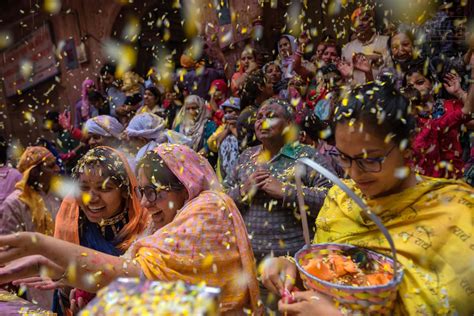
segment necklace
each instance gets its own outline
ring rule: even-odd
[[[116,235],[117,234],[119,229],[115,225],[121,222],[124,225],[128,224],[127,223],[126,215],[127,213],[125,210],[117,215],[111,218],[107,219],[102,219],[100,223],[98,223],[100,227],[102,233],[105,237],[105,231],[107,226],[109,226],[112,230],[114,235]]]

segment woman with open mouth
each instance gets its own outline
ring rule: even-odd
[[[141,196],[141,205],[151,218],[150,226],[135,243],[125,256],[118,257],[43,235],[21,234],[0,237],[0,247],[9,244],[8,249],[0,248],[0,264],[11,262],[8,266],[0,269],[0,283],[38,275],[40,267],[47,268],[52,274],[52,279],[60,279],[61,283],[95,293],[118,277],[137,277],[144,276],[148,279],[164,281],[182,280],[190,284],[197,284],[205,280],[207,285],[222,288],[219,310],[222,314],[231,313],[241,314],[246,307],[257,312],[259,292],[253,255],[244,222],[233,200],[224,193],[212,168],[205,158],[184,145],[161,144],[152,151],[147,153],[138,166],[139,184],[134,191]],[[109,206],[100,204],[96,199],[91,197],[87,204],[86,216],[92,221],[99,218],[98,212],[110,212]],[[75,277],[70,272],[70,263],[74,263],[75,275],[83,277]],[[37,240],[32,248],[31,238]],[[117,203],[108,199],[108,204]]]
[[[140,202],[135,193],[136,179],[125,157],[117,151],[109,147],[100,146],[90,150],[87,154],[80,159],[73,174],[79,185],[79,194],[74,197],[66,197],[63,202],[56,218],[55,237],[79,245],[114,256],[122,255],[129,247],[136,238],[144,229],[147,223],[147,215],[140,206]],[[61,310],[68,308],[70,296],[76,303],[81,301],[81,306],[93,298],[94,294],[79,290],[75,290],[75,294],[70,295],[69,289],[59,289],[55,305],[61,304]]]

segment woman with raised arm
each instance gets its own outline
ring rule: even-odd
[[[64,284],[92,292],[96,292],[118,277],[145,277],[152,280],[171,281],[183,280],[188,283],[195,284],[205,281],[208,285],[222,288],[221,303],[218,310],[223,313],[241,313],[245,307],[258,311],[258,287],[253,255],[243,220],[233,201],[224,194],[212,168],[205,159],[186,146],[163,144],[145,155],[138,168],[139,186],[136,190],[141,196],[141,204],[150,216],[155,230],[150,236],[138,239],[132,247],[131,253],[123,257],[117,257],[39,234],[27,233],[0,237],[0,264],[8,264],[0,270],[0,283],[36,275],[41,267],[48,267],[52,278],[61,279]]]

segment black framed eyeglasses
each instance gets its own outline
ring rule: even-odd
[[[343,153],[338,150],[338,154],[335,156],[340,166],[345,169],[349,169],[352,165],[353,160],[360,169],[366,172],[376,173],[381,171],[382,167],[382,164],[397,146],[395,144],[383,157],[371,158],[354,158],[347,155]]]
[[[147,200],[151,203],[155,202],[158,198],[161,198],[163,192],[169,192],[172,190],[171,189],[167,187],[163,188],[157,188],[156,186],[152,185],[148,185],[143,187],[138,186],[134,189],[137,195],[140,200],[145,196]]]

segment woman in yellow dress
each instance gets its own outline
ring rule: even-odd
[[[339,162],[351,178],[345,183],[359,195],[364,197],[373,212],[380,217],[394,240],[398,253],[397,257],[404,270],[404,277],[400,286],[395,313],[403,315],[471,315],[474,311],[472,301],[474,294],[474,249],[473,230],[474,190],[464,182],[446,179],[437,179],[418,176],[407,167],[411,150],[407,147],[415,125],[408,102],[390,86],[379,83],[373,83],[354,89],[335,111],[335,132],[336,146],[339,152]],[[352,244],[390,255],[390,246],[374,223],[368,219],[346,193],[336,186],[330,190],[316,221],[317,229],[314,243],[330,242]],[[265,286],[279,296],[286,289],[291,291],[295,285],[302,289],[295,264],[290,260],[281,257],[271,259],[263,265],[262,279]],[[297,315],[341,315],[330,300],[319,293],[311,291],[295,293],[296,303],[287,304],[280,300],[279,311]],[[467,107],[474,105],[474,90],[472,86]]]

